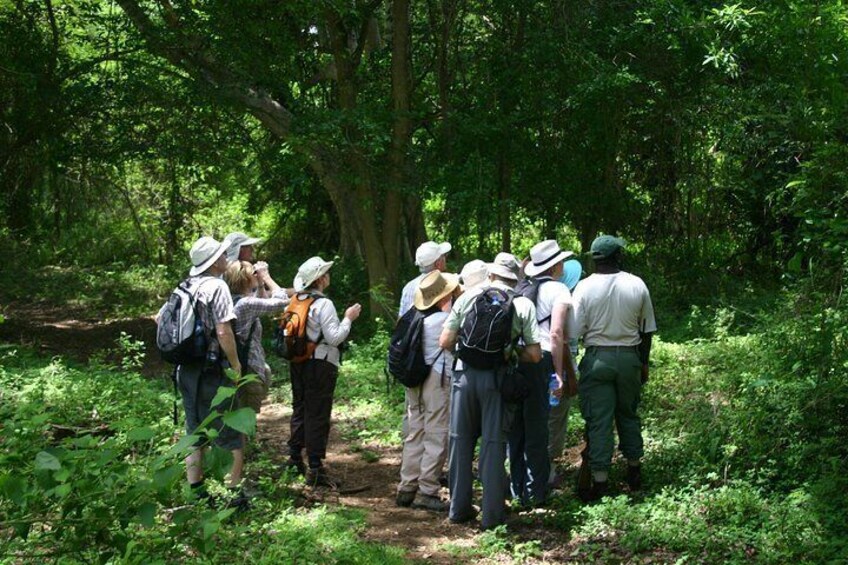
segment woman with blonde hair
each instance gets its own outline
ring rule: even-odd
[[[234,323],[234,330],[238,343],[239,354],[243,368],[243,374],[256,374],[260,380],[248,383],[241,388],[239,398],[242,405],[251,407],[256,413],[260,413],[262,400],[267,396],[271,375],[270,368],[266,363],[264,350],[261,344],[262,332],[261,315],[281,313],[289,303],[288,293],[273,280],[267,269],[256,270],[250,262],[237,260],[230,263],[223,276],[232,294],[236,319]],[[267,298],[256,297],[256,291],[264,285],[271,290],[271,296]]]

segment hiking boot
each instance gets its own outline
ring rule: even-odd
[[[449,509],[449,504],[441,500],[438,496],[428,495],[419,492],[414,498],[412,505],[413,508],[423,509],[438,512],[447,512]]]
[[[240,489],[241,490],[236,491],[234,496],[227,502],[226,507],[235,509],[237,514],[247,511],[251,507],[249,498],[244,491]]]
[[[594,481],[589,489],[578,489],[578,495],[582,502],[586,503],[599,500],[606,495],[607,489],[607,481]]]
[[[413,502],[416,497],[416,491],[398,491],[396,497],[396,505],[400,507],[407,507],[411,506]]]
[[[306,484],[313,487],[325,487],[333,489],[337,489],[340,485],[340,481],[336,480],[329,476],[324,466],[315,468],[310,467],[306,473]]]
[[[632,492],[639,491],[642,487],[641,470],[641,466],[640,465],[636,466],[627,466],[627,472],[626,481],[631,491]]]
[[[303,460],[298,460],[293,458],[289,458],[283,465],[283,470],[286,471],[292,470],[296,476],[304,476],[307,470]]]

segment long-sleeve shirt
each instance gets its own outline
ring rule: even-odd
[[[271,298],[262,298],[251,296],[235,296],[235,312],[236,318],[234,331],[238,340],[242,343],[250,337],[251,328],[254,328],[249,346],[246,372],[255,373],[266,382],[268,381],[269,371],[266,363],[264,350],[261,344],[262,334],[262,325],[259,318],[264,315],[282,312],[289,303],[289,299],[284,289],[280,289],[272,294]]]
[[[322,294],[316,293],[321,297],[315,300],[310,307],[307,322],[307,336],[309,340],[318,342],[313,358],[327,361],[337,366],[340,364],[340,353],[338,348],[348,337],[351,327],[351,321],[345,317],[340,320],[332,301]]]

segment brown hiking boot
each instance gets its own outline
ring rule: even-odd
[[[341,482],[329,476],[324,466],[321,467],[315,468],[310,467],[306,473],[306,484],[313,487],[325,487],[333,489],[339,488]]]

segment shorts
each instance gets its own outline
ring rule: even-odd
[[[234,397],[230,397],[217,406],[213,408],[211,404],[220,386],[232,387],[233,383],[228,379],[219,365],[204,368],[203,364],[187,364],[179,366],[177,375],[178,385],[182,398],[186,421],[186,432],[190,434],[194,433],[206,417],[212,413],[213,409],[220,414],[239,407],[232,402]],[[224,425],[220,417],[217,417],[207,427],[219,431],[214,443],[224,449],[231,450],[243,448],[243,435],[236,430]],[[196,445],[201,446],[206,443],[205,437],[201,437]]]

